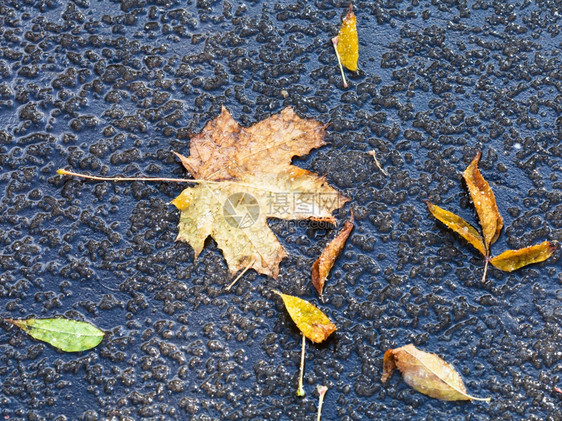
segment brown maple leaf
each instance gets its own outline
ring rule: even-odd
[[[235,273],[242,269],[253,268],[257,272],[277,278],[281,260],[287,255],[285,250],[267,224],[267,218],[278,218],[287,220],[310,219],[335,223],[332,212],[340,207],[348,200],[326,182],[325,178],[304,169],[291,165],[293,156],[302,156],[323,145],[326,126],[312,119],[301,119],[289,108],[247,128],[241,127],[224,107],[220,115],[206,125],[202,132],[191,139],[189,158],[177,154],[184,166],[200,184],[186,189],[172,202],[181,211],[178,240],[187,242],[193,247],[196,257],[200,254],[208,237],[212,236],[223,253],[231,273]]]

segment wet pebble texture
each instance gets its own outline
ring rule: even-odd
[[[493,253],[562,237],[562,89],[560,4],[557,0],[517,1],[361,1],[356,4],[360,42],[359,73],[349,74],[350,88],[344,91],[330,40],[337,32],[348,1],[75,0],[0,0],[0,315],[13,318],[63,316],[92,322],[109,333],[94,351],[66,355],[4,324],[0,333],[0,417],[10,420],[315,420],[318,384],[328,385],[324,420],[561,420],[562,396],[552,389],[562,385],[562,282],[559,249],[549,261],[508,274],[491,268],[487,282],[480,282],[484,262],[477,252],[429,216],[423,201],[428,199],[474,222],[476,217],[460,175],[478,150],[484,151],[480,168],[495,192],[506,225]],[[322,175],[354,201],[356,228],[326,285],[324,305],[320,303],[310,282],[310,267],[335,231],[271,220],[271,226],[291,255],[283,262],[278,282],[249,272],[230,293],[224,290],[230,281],[222,255],[212,240],[196,262],[188,244],[174,242],[179,214],[169,203],[183,188],[173,183],[95,183],[55,175],[60,167],[88,173],[180,177],[186,176],[172,150],[188,154],[189,136],[218,114],[223,103],[240,123],[247,126],[292,105],[300,115],[329,123],[328,146],[294,162]],[[397,374],[384,387],[380,382],[383,351],[408,343],[438,354],[456,366],[473,395],[493,397],[491,404],[441,402],[412,391]],[[304,400],[295,397],[301,336],[271,289],[275,288],[319,303],[339,329],[324,345],[308,345]],[[374,150],[388,177],[377,168],[369,151]],[[348,206],[337,214],[341,222],[348,216]]]

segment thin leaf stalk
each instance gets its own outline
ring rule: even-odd
[[[61,175],[65,175],[98,181],[110,181],[114,182],[131,181],[165,182],[190,183],[196,183],[209,182],[205,180],[186,179],[164,178],[140,177],[110,177],[96,176],[69,171],[62,169],[58,169],[57,174]]]
[[[95,176],[87,174],[79,173],[74,172],[62,169],[58,169],[56,174],[61,175],[72,176],[85,179],[97,181],[128,182],[134,181],[157,182],[193,183],[207,186],[210,185],[225,185],[230,184],[254,189],[267,191],[271,193],[283,193],[286,191],[268,190],[260,186],[236,181],[224,180],[220,181],[200,179],[186,179],[150,177],[111,177]],[[333,221],[330,219],[325,219],[329,222]]]
[[[490,255],[488,251],[485,257],[485,263],[483,276],[481,282],[483,283],[486,281],[487,271],[490,259]]]
[[[305,363],[305,354],[306,338],[303,333],[302,338],[302,349],[301,354],[300,371],[298,384],[297,395],[299,397],[303,397],[305,396],[305,392],[303,386],[304,367]]]
[[[253,265],[256,261],[255,257],[242,271],[231,283],[227,288],[226,286],[226,290],[229,291],[243,276]]]
[[[337,36],[333,38],[332,37],[332,41],[340,70],[342,76],[343,82],[344,87],[347,88],[348,86],[343,68],[341,61],[341,59],[338,51],[337,48],[339,38]]]
[[[328,389],[328,387],[322,385],[317,387],[317,388],[319,395],[318,411],[317,416],[317,421],[321,421],[321,416],[323,404],[326,393]]]

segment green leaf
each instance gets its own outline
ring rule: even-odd
[[[31,319],[23,320],[5,319],[9,322],[25,331],[35,339],[46,342],[59,349],[66,352],[77,352],[87,350],[93,348],[99,344],[104,337],[104,332],[89,323],[61,318],[51,318],[47,319]]]

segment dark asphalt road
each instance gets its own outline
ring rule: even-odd
[[[475,250],[430,217],[423,201],[428,199],[477,223],[461,174],[478,150],[484,151],[480,169],[494,191],[506,226],[492,252],[562,239],[562,118],[561,7],[559,1],[367,1],[355,3],[360,41],[359,73],[349,75],[350,87],[344,91],[331,44],[348,3],[340,1],[196,1],[0,0],[0,316],[12,318],[64,316],[89,321],[110,333],[98,348],[79,354],[63,354],[4,324],[0,334],[0,418],[8,420],[315,420],[318,384],[328,385],[323,420],[562,420],[562,396],[552,388],[562,385],[562,275],[559,249],[549,261],[508,274],[492,269],[485,284],[480,281],[484,263]],[[339,329],[325,344],[308,346],[304,400],[295,397],[301,337],[271,287],[319,303],[309,277],[312,264],[334,232],[273,220],[270,224],[291,256],[283,262],[278,282],[249,272],[230,293],[224,290],[230,281],[223,257],[212,241],[196,262],[188,244],[174,242],[179,214],[169,203],[181,190],[179,185],[163,183],[95,183],[56,176],[58,167],[94,174],[181,177],[186,174],[171,150],[188,154],[189,136],[218,114],[224,104],[242,125],[250,125],[291,105],[301,116],[329,123],[328,145],[294,162],[321,175],[353,201],[357,226],[325,287],[325,303],[320,304]],[[491,404],[440,402],[413,391],[396,374],[386,386],[379,383],[384,350],[409,343],[438,354],[456,366],[472,395],[493,397]],[[369,152],[374,149],[388,176],[378,170]],[[350,206],[335,214],[343,223]]]

